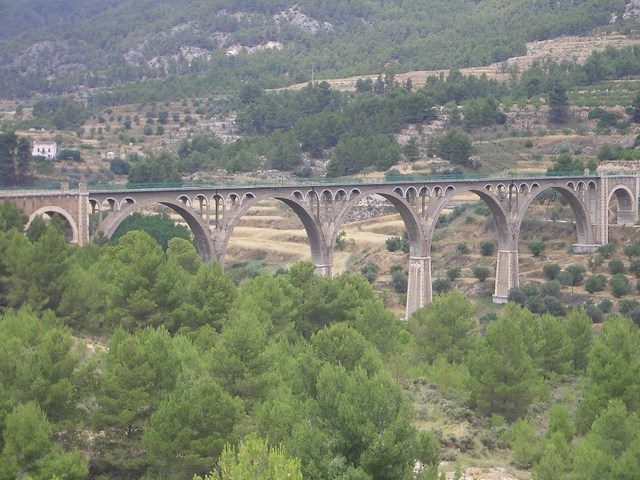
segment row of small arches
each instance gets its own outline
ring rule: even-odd
[[[241,194],[232,192],[225,196],[217,194],[210,197],[204,194],[197,194],[192,197],[185,194],[180,195],[174,200],[186,206],[204,208],[207,204],[233,207],[243,205],[246,201],[255,199],[256,195],[251,192],[245,192]],[[340,188],[335,190],[330,189],[318,190],[295,190],[289,195],[294,199],[301,202],[318,201],[325,201],[334,202],[349,201],[362,194],[362,190],[358,188],[345,189]],[[398,186],[392,189],[393,194],[408,200],[420,197],[440,198],[456,190],[454,185],[417,186],[409,186],[405,188]],[[484,186],[484,190],[495,195],[503,195],[516,193],[529,194],[541,188],[539,182],[514,184],[500,183],[495,184],[489,183]],[[119,200],[113,197],[107,197],[101,202],[93,197],[89,200],[94,212],[101,210],[118,211],[127,206],[136,203],[135,197],[126,197]],[[566,182],[566,188],[573,191],[597,190],[597,185],[595,181],[583,182],[571,182]],[[385,188],[378,188],[370,194],[384,193]]]

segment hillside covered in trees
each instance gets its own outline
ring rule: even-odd
[[[613,22],[617,29],[627,24],[633,29],[634,20],[623,20],[626,0],[582,0],[577,2],[528,0],[505,2],[501,0],[409,1],[405,0],[334,2],[268,0],[263,2],[191,0],[176,3],[166,0],[140,1],[124,0],[47,2],[39,0],[26,0],[20,3],[4,2],[0,3],[0,91],[5,98],[28,97],[34,94],[58,94],[76,91],[80,88],[115,87],[130,83],[154,81],[157,92],[179,91],[188,96],[200,96],[232,90],[242,81],[259,81],[266,88],[311,80],[314,71],[317,78],[367,74],[387,70],[398,72],[425,69],[459,67],[496,63],[526,52],[525,42],[584,33]]]

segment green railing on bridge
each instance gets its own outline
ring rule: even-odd
[[[561,172],[514,172],[496,174],[473,173],[469,174],[403,174],[395,176],[375,177],[361,177],[355,176],[334,178],[330,177],[298,178],[253,179],[241,180],[223,179],[212,181],[187,181],[167,183],[88,184],[88,190],[93,191],[155,190],[212,188],[255,187],[267,187],[305,186],[310,187],[328,185],[326,186],[381,184],[450,181],[454,182],[461,181],[486,180],[493,181],[553,177],[598,177],[603,175],[608,177],[633,175],[632,173],[615,171],[602,173],[579,171]],[[56,191],[64,192],[78,190],[79,184],[74,182],[49,185],[10,187],[0,187],[0,193],[5,192],[11,195],[27,194],[33,194],[39,191],[51,192]]]
[[[265,187],[343,185],[399,183],[409,183],[422,182],[485,180],[497,181],[515,179],[557,177],[598,177],[595,173],[586,174],[582,171],[569,172],[510,172],[498,175],[492,174],[449,174],[435,175],[417,174],[380,177],[322,177],[291,179],[287,178],[239,180],[223,179],[212,181],[188,181],[167,183],[117,184],[89,184],[89,190],[94,191],[140,190],[162,190],[184,188],[217,188],[240,187]]]

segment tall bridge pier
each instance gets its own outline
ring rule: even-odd
[[[288,184],[281,183],[160,186],[138,186],[134,188],[114,185],[91,187],[82,184],[76,189],[70,189],[66,184],[55,190],[18,190],[0,191],[0,199],[8,199],[16,203],[32,221],[38,214],[59,215],[68,223],[72,242],[83,245],[99,234],[110,237],[129,214],[156,204],[165,205],[181,216],[190,228],[201,256],[206,261],[214,259],[222,260],[235,227],[246,212],[257,203],[266,199],[276,199],[287,205],[300,219],[309,240],[311,256],[319,275],[331,276],[336,238],[354,206],[369,196],[378,195],[386,199],[400,214],[408,235],[410,246],[406,316],[432,300],[432,247],[434,234],[439,215],[461,195],[475,194],[489,209],[493,217],[498,241],[493,301],[500,303],[507,301],[510,290],[519,287],[518,243],[522,223],[531,204],[544,192],[550,189],[560,194],[571,208],[576,227],[577,241],[573,246],[575,252],[590,252],[607,243],[611,204],[617,204],[616,223],[624,225],[639,224],[638,201],[640,194],[640,177],[638,171],[592,175],[587,172],[583,174],[515,176],[488,178],[450,178],[426,177],[374,182],[364,179],[344,179],[325,183],[325,179]]]

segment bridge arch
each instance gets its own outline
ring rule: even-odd
[[[327,245],[326,238],[320,222],[316,221],[313,211],[319,198],[316,191],[308,191],[303,200],[301,191],[293,191],[290,196],[272,195],[260,195],[248,194],[243,197],[243,201],[233,212],[232,217],[224,219],[223,227],[219,229],[218,235],[215,239],[215,248],[218,259],[223,257],[238,221],[245,215],[250,208],[260,201],[272,198],[281,202],[290,207],[302,223],[309,241],[312,262],[316,265],[318,273],[330,276],[332,268],[332,252],[331,245]],[[305,201],[310,203],[313,208],[308,208],[304,205]],[[322,194],[329,193],[333,197],[329,191],[325,190]]]
[[[207,262],[214,258],[214,249],[208,227],[196,212],[182,202],[181,198],[175,201],[164,200],[158,201],[147,201],[132,203],[125,208],[121,209],[115,216],[110,215],[102,224],[101,230],[106,237],[110,239],[124,219],[133,213],[154,205],[161,204],[171,209],[179,215],[188,225],[194,237],[197,248],[203,260]]]
[[[498,233],[498,249],[511,249],[513,238],[505,210],[499,200],[495,193],[495,189],[471,187],[456,189],[451,187],[446,190],[446,196],[442,198],[429,210],[428,214],[433,220],[429,226],[429,230],[426,232],[430,248],[431,242],[438,218],[445,207],[456,196],[466,193],[473,193],[478,196],[483,203],[485,203],[490,210],[495,221]]]
[[[574,189],[575,185],[571,182],[565,186],[559,185],[551,186],[544,188],[537,188],[520,203],[519,210],[516,219],[514,231],[517,241],[523,220],[527,211],[535,199],[547,190],[551,189],[556,191],[562,195],[570,206],[576,223],[577,243],[583,245],[592,245],[594,242],[594,237],[589,216],[588,207],[579,196],[579,194]]]
[[[73,217],[65,210],[56,206],[46,206],[38,209],[31,214],[27,223],[25,230],[29,228],[34,219],[39,216],[46,215],[50,217],[54,214],[57,214],[65,220],[70,230],[71,236],[70,243],[79,244],[79,229]]]
[[[631,190],[628,186],[621,184],[611,187],[606,202],[606,208],[608,209],[614,197],[617,201],[617,225],[634,224],[635,222],[634,214],[636,211],[636,201],[634,200],[634,196]]]

